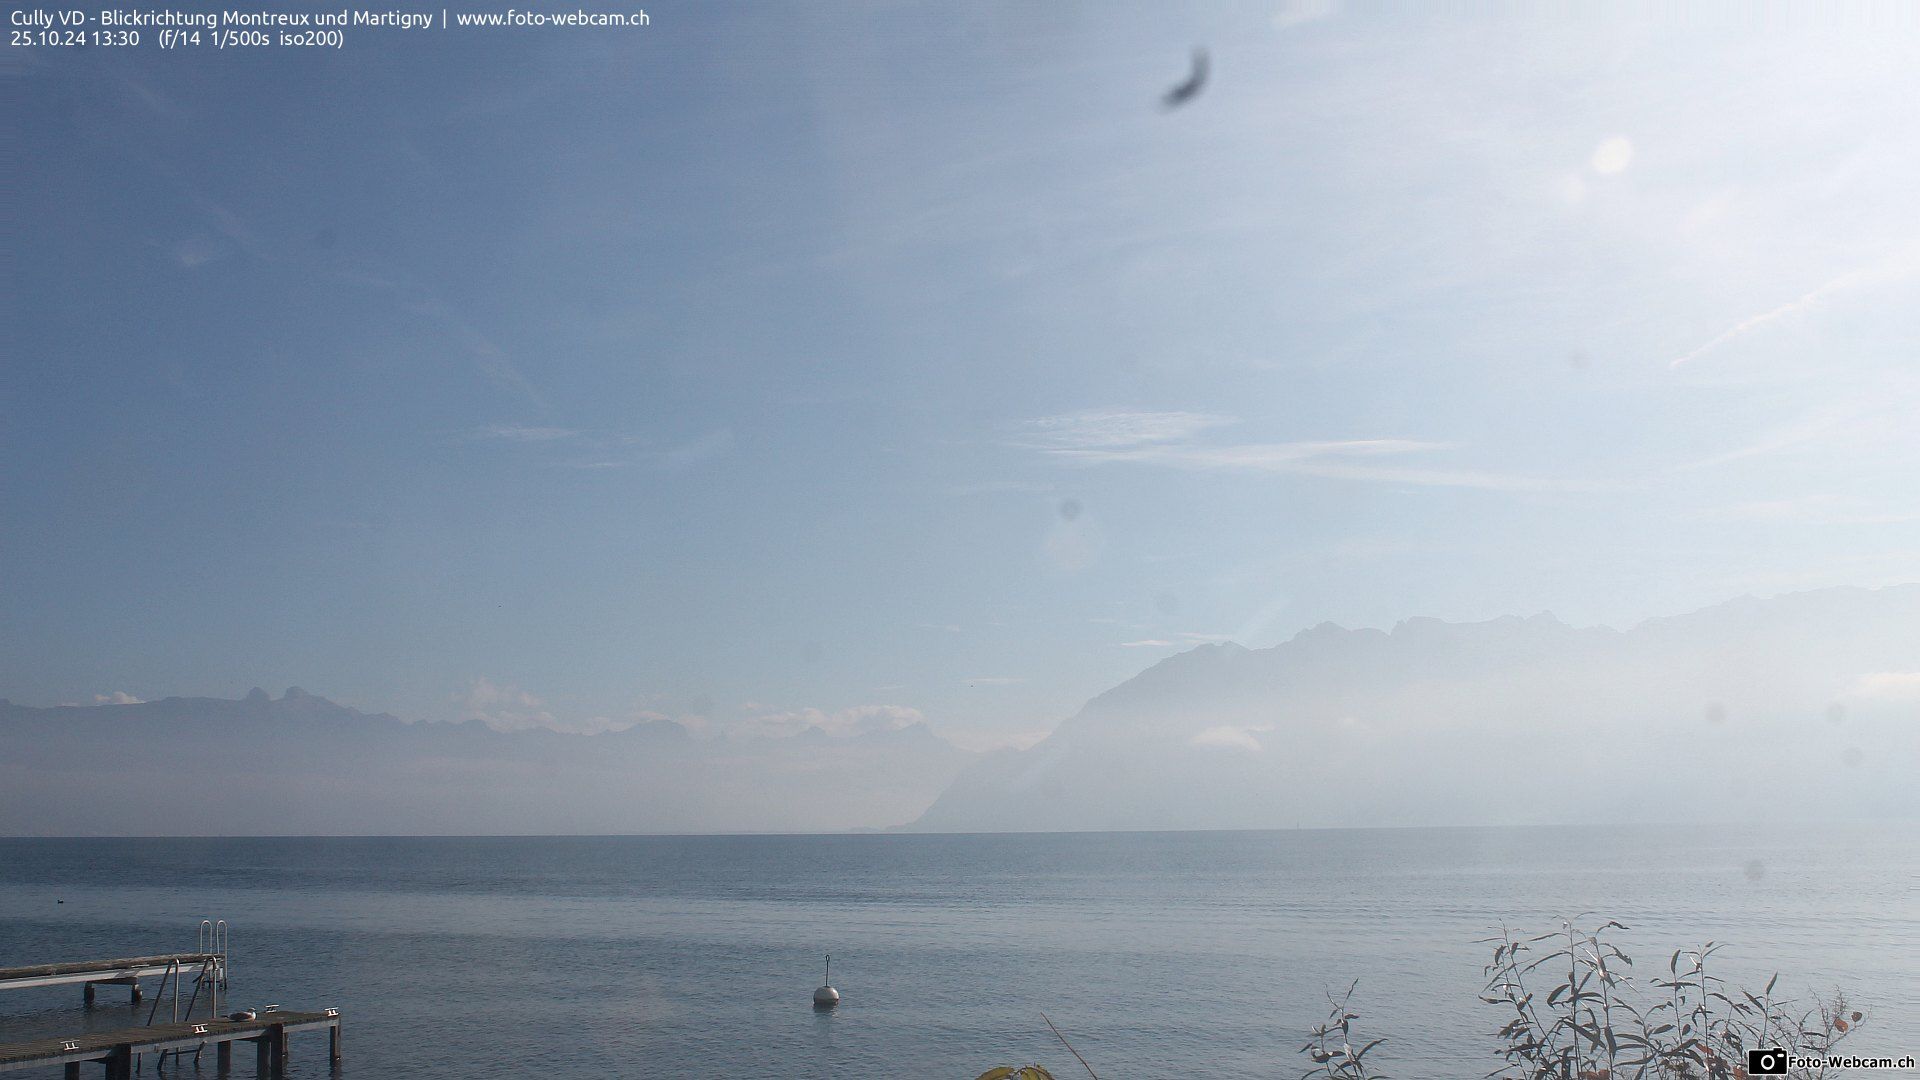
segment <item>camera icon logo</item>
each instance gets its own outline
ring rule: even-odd
[[[1747,1073],[1751,1076],[1785,1076],[1788,1071],[1788,1055],[1784,1048],[1775,1047],[1747,1050]]]

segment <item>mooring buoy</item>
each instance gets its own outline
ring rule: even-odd
[[[829,1010],[834,1008],[840,1003],[840,994],[831,984],[831,957],[829,953],[826,958],[826,978],[824,983],[814,991],[812,999],[815,1010]]]

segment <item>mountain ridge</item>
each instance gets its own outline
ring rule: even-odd
[[[660,718],[602,732],[568,732],[539,727],[499,730],[480,720],[408,722],[387,713],[365,713],[295,687],[276,699],[257,688],[239,699],[176,696],[145,702],[35,707],[0,701],[0,835],[467,834],[840,831],[913,814],[973,756],[920,723],[841,734],[811,726],[793,735],[750,739],[698,738],[683,724]],[[194,785],[194,799],[161,800],[161,793],[184,781]],[[162,801],[178,816],[157,822],[150,804]]]
[[[411,721],[349,707],[293,686],[276,699],[257,686],[239,699],[176,696],[147,701],[26,707],[0,698],[0,834],[144,833],[455,833],[835,831],[887,826],[922,831],[1291,827],[1297,825],[1506,824],[1776,815],[1920,816],[1909,776],[1920,773],[1920,584],[1741,597],[1625,628],[1571,626],[1547,612],[1458,623],[1413,616],[1384,629],[1322,622],[1262,650],[1222,641],[1175,653],[1092,698],[1033,747],[975,754],[948,743],[923,721],[835,733],[815,725],[781,736],[702,736],[664,717],[596,733],[492,726],[481,720]],[[202,785],[177,823],[152,824],[151,796],[185,776]],[[1676,783],[1677,762],[1698,773]]]
[[[1264,650],[1217,642],[1178,653],[1097,696],[1032,748],[987,756],[969,767],[908,829],[933,830],[1207,827],[1289,827],[1304,820],[1325,824],[1400,824],[1442,819],[1464,824],[1580,820],[1579,807],[1553,799],[1547,733],[1586,738],[1575,773],[1584,780],[1613,769],[1636,777],[1629,817],[1657,817],[1659,754],[1701,754],[1688,740],[1704,740],[1722,773],[1711,786],[1714,799],[1734,798],[1741,769],[1782,775],[1760,740],[1830,766],[1819,781],[1768,803],[1810,806],[1814,792],[1868,816],[1920,812],[1883,766],[1895,760],[1917,764],[1915,704],[1863,698],[1852,688],[1875,672],[1920,672],[1920,584],[1869,589],[1852,587],[1733,599],[1683,614],[1642,620],[1627,629],[1570,626],[1548,613],[1456,623],[1430,618],[1405,618],[1387,630],[1322,623]],[[1491,774],[1516,795],[1504,804],[1468,783],[1436,782],[1413,762],[1465,773],[1477,756],[1517,763],[1520,772]],[[1345,794],[1314,766],[1334,764],[1396,809],[1338,812]],[[1842,717],[1832,730],[1799,726],[1807,717]],[[1807,741],[1847,739],[1838,758]],[[1169,792],[1205,792],[1193,800]]]

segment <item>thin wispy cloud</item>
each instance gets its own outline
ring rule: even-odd
[[[433,325],[465,351],[477,371],[488,381],[521,397],[538,412],[547,413],[551,407],[544,397],[525,376],[506,351],[430,289],[380,274],[347,268],[331,271],[336,280],[386,295],[398,309]],[[251,242],[235,223],[221,228],[251,253]]]
[[[514,443],[543,443],[576,438],[580,433],[575,430],[561,427],[500,424],[486,426],[468,433],[468,439],[499,441]]]
[[[1338,458],[1366,458],[1447,449],[1449,444],[1392,439],[1343,440],[1219,445],[1182,444],[1111,448],[1062,449],[1054,452],[1056,456],[1093,462],[1137,461],[1189,467],[1265,471],[1292,471],[1305,462]]]
[[[1855,285],[1863,278],[1861,272],[1855,271],[1833,279],[1777,307],[1753,316],[1738,323],[1687,353],[1671,361],[1670,367],[1678,368],[1770,324],[1802,314],[1816,306],[1826,297]]]
[[[1679,368],[1753,333],[1778,323],[1789,321],[1816,311],[1832,296],[1864,286],[1900,278],[1912,274],[1920,260],[1920,248],[1912,248],[1875,263],[1843,273],[1784,303],[1743,320],[1687,353],[1671,361],[1670,367]]]
[[[1281,0],[1272,18],[1274,28],[1282,32],[1331,17],[1339,8],[1337,0]]]
[[[1678,466],[1680,470],[1702,469],[1794,450],[1818,448],[1848,447],[1856,454],[1873,454],[1896,461],[1912,454],[1915,431],[1910,419],[1920,402],[1920,387],[1883,382],[1870,393],[1856,393],[1817,407],[1759,432],[1736,447]]]
[[[547,446],[563,451],[571,460],[559,459],[553,463],[572,469],[593,471],[644,468],[662,472],[676,472],[690,469],[724,456],[734,448],[736,441],[731,427],[721,427],[680,443],[660,446],[655,439],[643,435],[615,434],[554,425],[524,424],[493,424],[467,431],[455,438],[460,442],[478,442],[527,447],[531,452]]]
[[[1406,467],[1377,467],[1343,464],[1334,461],[1318,462],[1309,461],[1298,467],[1280,470],[1332,479],[1343,479],[1413,486],[1474,489],[1491,491],[1526,492],[1601,490],[1607,485],[1569,482],[1493,472]]]
[[[1746,444],[1681,466],[1683,470],[1707,468],[1742,460],[1768,455],[1817,441],[1843,424],[1858,417],[1862,410],[1849,407],[1820,409],[1807,416],[1768,431]]]
[[[401,305],[405,310],[437,324],[470,354],[477,370],[487,379],[503,389],[512,391],[522,396],[538,410],[547,411],[550,406],[505,350],[449,304],[436,298],[428,298]]]
[[[1515,491],[1565,490],[1572,485],[1537,478],[1480,471],[1436,468],[1412,464],[1381,464],[1382,459],[1399,459],[1453,449],[1450,443],[1394,438],[1248,443],[1198,442],[1197,435],[1237,422],[1230,417],[1188,412],[1084,412],[1044,418],[1032,422],[1028,436],[1017,444],[1054,458],[1088,464],[1142,464],[1198,471],[1229,471],[1304,475],[1379,483]]]
[[[675,470],[689,468],[718,458],[729,452],[735,446],[735,438],[732,429],[723,427],[704,434],[686,442],[655,453],[654,460],[659,467]]]
[[[1860,676],[1850,689],[1851,695],[1872,700],[1906,702],[1920,701],[1920,672],[1881,672]]]
[[[133,97],[158,117],[170,120],[180,119],[186,116],[186,112],[173,98],[161,93],[149,84],[130,77],[121,76],[120,83]]]
[[[1887,525],[1920,521],[1920,510],[1893,510],[1864,506],[1857,502],[1822,494],[1798,498],[1750,501],[1703,510],[1693,516],[1706,520],[1815,525]]]
[[[948,489],[950,495],[957,497],[965,497],[988,494],[1020,494],[1039,495],[1050,494],[1054,489],[1052,484],[1039,481],[1009,480],[994,480],[954,486]]]
[[[587,470],[609,470],[641,468],[662,472],[681,472],[724,457],[734,449],[736,442],[732,429],[722,427],[675,445],[647,448],[648,437],[631,435],[605,436],[583,436],[583,443],[601,451],[600,456],[568,463],[571,468]]]
[[[799,734],[812,728],[834,737],[844,737],[895,731],[927,722],[924,714],[916,708],[892,704],[869,704],[831,711],[815,707],[780,709],[757,703],[746,703],[748,715],[726,726],[726,734],[741,738],[782,738]]]
[[[461,717],[465,720],[478,720],[497,730],[509,731],[537,728],[558,728],[559,722],[540,698],[515,686],[495,682],[485,677],[479,677],[472,680],[462,702]]]
[[[1165,638],[1149,638],[1117,643],[1121,648],[1188,648],[1200,645],[1215,644],[1232,641],[1234,635],[1188,632],[1181,632]]]
[[[664,714],[641,709],[625,719],[602,716],[570,721],[558,717],[541,698],[514,685],[479,677],[472,680],[459,703],[459,715],[462,720],[481,722],[497,731],[508,732],[546,730],[575,734],[596,734],[623,730],[642,722],[669,720]]]
[[[1100,448],[1113,449],[1185,441],[1208,429],[1236,423],[1233,417],[1181,411],[1109,411],[1091,410],[1038,418],[1030,422],[1026,436],[1019,441],[1024,445],[1055,452]]]
[[[1219,725],[1207,728],[1197,733],[1189,740],[1192,745],[1201,747],[1259,752],[1263,751],[1264,747],[1256,736],[1274,730],[1274,724],[1255,724],[1251,725]]]

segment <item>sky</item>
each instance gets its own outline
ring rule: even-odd
[[[1328,619],[1351,627],[1541,612],[1616,627],[1746,594],[1920,580],[1920,10],[1889,6],[1576,11],[1272,2],[1210,5],[659,4],[644,31],[364,32],[337,52],[10,51],[0,60],[16,153],[0,442],[0,695],[31,705],[302,687],[365,710],[586,731],[662,715],[715,735],[920,719],[967,747],[1030,743],[1096,693],[1199,641],[1269,646]],[[1203,46],[1212,78],[1185,108],[1159,107]]]

